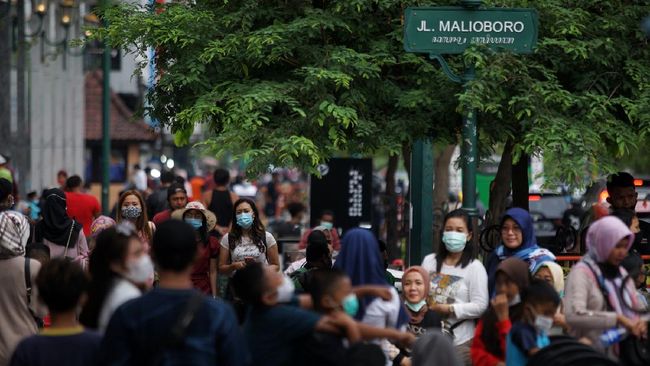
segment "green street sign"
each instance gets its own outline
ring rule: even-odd
[[[537,41],[538,33],[538,18],[536,9],[493,8],[483,9],[471,9],[459,7],[410,7],[405,10],[404,39],[405,52],[436,54],[456,54],[463,53],[466,48],[474,44],[484,45],[496,50],[508,50],[515,53],[532,53]]]

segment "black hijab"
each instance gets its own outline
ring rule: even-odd
[[[60,189],[54,188],[44,191],[45,204],[42,213],[43,218],[38,225],[40,233],[42,237],[55,244],[65,247],[69,243],[68,247],[74,247],[78,239],[82,226],[81,224],[75,221],[68,216],[66,208],[67,206],[65,193]]]

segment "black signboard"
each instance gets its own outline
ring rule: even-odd
[[[334,226],[344,231],[354,227],[370,225],[372,208],[372,159],[334,158],[326,164],[320,166],[321,178],[311,176],[310,197],[310,219],[312,227],[318,225],[323,211],[330,210],[334,212],[335,221]]]

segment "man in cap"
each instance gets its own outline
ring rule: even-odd
[[[185,207],[188,201],[188,196],[183,184],[177,183],[172,183],[167,190],[167,200],[169,205],[169,209],[163,211],[157,214],[153,218],[153,223],[157,226],[171,218],[171,213],[176,210],[181,209]]]

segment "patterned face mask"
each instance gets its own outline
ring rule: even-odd
[[[140,207],[134,206],[126,206],[128,207],[123,207],[121,212],[123,217],[127,219],[137,219],[142,214],[142,210]]]

